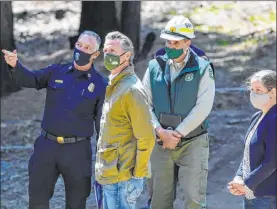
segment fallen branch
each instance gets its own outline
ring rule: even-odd
[[[228,93],[243,93],[247,92],[247,89],[240,87],[228,87],[224,88],[216,88],[215,92],[216,91],[218,93],[223,93],[221,94]]]
[[[250,118],[245,118],[243,119],[234,119],[227,122],[228,125],[232,125],[242,123],[249,122],[250,120]]]

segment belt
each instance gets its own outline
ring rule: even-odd
[[[65,137],[52,135],[52,134],[44,130],[43,129],[41,133],[45,138],[50,139],[56,141],[60,144],[71,143],[80,142],[78,141],[86,140],[90,140],[90,137]]]

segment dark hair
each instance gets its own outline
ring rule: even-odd
[[[250,89],[251,84],[251,80],[255,79],[261,81],[261,82],[268,91],[269,91],[274,88],[276,88],[276,71],[270,70],[263,70],[256,72],[249,77],[246,81],[245,83],[248,89]]]

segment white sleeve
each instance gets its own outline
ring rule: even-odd
[[[199,88],[197,96],[196,105],[192,109],[187,116],[179,125],[176,129],[178,131],[185,137],[186,136],[192,131],[198,127],[207,117],[211,111],[212,110],[215,93],[215,85],[213,72],[211,66],[208,66],[204,73],[199,85]]]
[[[155,129],[160,126],[161,126],[154,112],[153,111],[152,93],[151,89],[150,76],[149,68],[148,67],[146,71],[142,82],[144,86],[144,88],[148,97],[148,101],[151,108],[151,109],[150,113],[151,111],[152,122],[154,129]]]

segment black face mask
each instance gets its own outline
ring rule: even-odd
[[[73,59],[76,63],[77,65],[82,66],[86,65],[93,61],[94,60],[90,61],[91,56],[96,52],[96,51],[91,54],[86,53],[80,50],[75,47],[73,55]]]

